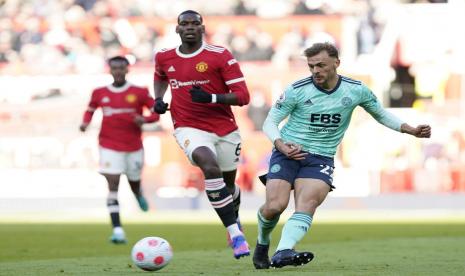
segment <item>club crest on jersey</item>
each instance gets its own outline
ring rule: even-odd
[[[343,97],[341,100],[342,105],[344,106],[348,106],[352,104],[352,99],[349,97]]]
[[[111,100],[107,97],[103,97],[101,101],[103,102],[101,103],[109,103],[110,101]]]
[[[130,94],[126,96],[126,101],[129,103],[134,103],[136,101],[137,97],[133,94]]]
[[[202,73],[207,71],[208,67],[208,64],[202,61],[203,62],[198,62],[200,63],[196,64],[196,69],[197,71]]]
[[[286,98],[285,93],[282,93],[279,97],[277,101],[279,103],[280,103],[284,102]]]

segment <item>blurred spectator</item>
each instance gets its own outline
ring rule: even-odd
[[[261,131],[264,122],[270,109],[270,105],[266,102],[265,94],[259,89],[254,89],[251,94],[251,100],[247,110],[247,114],[249,118],[253,124],[253,129],[256,131]]]
[[[2,72],[41,73],[61,73],[83,72],[80,56],[90,61],[99,56],[102,61],[119,54],[133,54],[138,62],[151,62],[153,50],[178,44],[178,38],[172,33],[172,21],[181,10],[190,9],[199,9],[206,15],[230,15],[253,16],[264,18],[283,18],[293,14],[302,15],[308,14],[313,15],[355,13],[354,3],[357,7],[365,1],[347,0],[334,1],[326,0],[272,0],[268,1],[256,0],[227,0],[209,1],[205,0],[183,1],[162,0],[152,1],[130,0],[36,0],[1,1],[0,10],[0,63]],[[300,53],[302,48],[315,41],[331,41],[335,40],[320,23],[310,21],[307,38],[307,26],[297,26],[290,28],[289,32],[283,35],[280,29],[264,32],[260,24],[253,24],[233,30],[234,22],[226,21],[214,27],[215,31],[206,30],[213,44],[229,46],[239,59],[255,61],[272,60],[279,66],[287,66],[289,62],[297,58],[294,53]],[[376,6],[370,6],[369,13],[355,14],[361,18],[358,36],[360,53],[370,52],[379,37],[378,26],[375,17]],[[55,63],[37,63],[35,58]],[[241,22],[247,22],[245,18],[240,17]],[[40,66],[45,66],[45,70],[38,70]],[[46,58],[41,56],[49,50]],[[91,73],[97,70],[93,67]]]
[[[323,2],[325,1],[311,0],[298,0],[298,2],[295,7],[294,12],[294,14],[324,14],[324,11],[322,10]]]
[[[255,11],[248,7],[246,1],[242,0],[238,0],[235,6],[234,7],[234,14],[237,15],[251,15],[255,14]]]

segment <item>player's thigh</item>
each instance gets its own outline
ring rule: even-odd
[[[215,145],[215,135],[211,133],[197,129],[193,128],[185,127],[179,127],[181,128],[176,128],[174,132],[174,136],[178,144],[181,148],[189,160],[193,165],[197,165],[193,159],[192,155],[195,150],[200,147],[207,147],[217,156]]]
[[[102,174],[114,175],[118,175],[124,173],[125,169],[125,152],[117,151],[102,147],[99,147],[99,172]]]
[[[126,169],[125,173],[129,181],[136,181],[140,180],[143,166],[144,162],[144,151],[145,150],[141,149],[140,150],[126,153]]]
[[[334,159],[332,158],[319,155],[312,154],[308,154],[305,159],[306,160],[299,161],[301,165],[297,174],[296,175],[296,179],[300,178],[305,179],[311,179],[320,180],[327,184],[330,188],[330,191],[335,188],[333,184],[333,176],[335,167],[334,166]]]
[[[216,149],[218,165],[223,172],[228,171],[232,171],[236,170],[238,165],[241,151],[241,138],[240,134],[238,130],[236,130],[223,137],[218,137],[218,141],[215,145]]]
[[[331,187],[324,181],[320,179],[308,178],[296,178],[294,186],[294,193],[296,212],[302,212],[309,213],[313,215],[317,207],[323,202],[330,191]]]

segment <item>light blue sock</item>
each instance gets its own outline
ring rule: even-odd
[[[279,216],[272,220],[268,220],[264,218],[259,210],[257,213],[258,223],[258,236],[257,240],[259,244],[264,245],[268,245],[270,242],[270,235],[272,231],[275,227],[279,220]]]
[[[287,249],[293,249],[298,242],[305,236],[310,227],[312,222],[312,218],[309,214],[300,212],[295,212],[289,219],[284,226],[282,231],[281,238],[276,251]]]

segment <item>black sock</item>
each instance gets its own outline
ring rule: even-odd
[[[233,194],[232,193],[233,199],[233,201],[235,213],[237,218],[239,218],[239,212],[241,200],[241,194],[239,186],[236,183],[235,188],[235,190]]]
[[[119,211],[119,203],[117,197],[117,192],[113,191],[112,191],[108,193],[107,201],[107,205],[113,227],[120,227],[121,225]]]
[[[136,197],[141,195],[141,191],[140,187],[141,182],[140,180],[136,181],[130,181],[129,179],[129,182],[131,189],[133,193]]]
[[[236,217],[234,209],[233,199],[231,194],[226,187],[223,178],[218,178],[214,179],[205,179],[205,187],[208,198],[213,207],[222,221],[223,225],[227,227],[235,223],[236,223]]]

